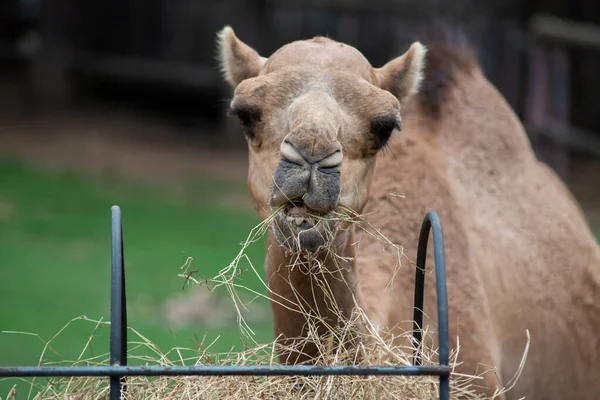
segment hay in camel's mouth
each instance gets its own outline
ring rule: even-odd
[[[309,208],[300,200],[295,200],[287,203],[274,210],[276,216],[271,227],[280,245],[295,252],[304,251],[315,253],[328,247],[333,238],[336,224],[336,218],[334,218],[334,211],[324,214]]]
[[[317,226],[321,219],[326,218],[326,214],[323,214],[309,208],[301,201],[293,201],[283,206],[280,211],[282,219],[293,228],[298,231],[308,230]]]
[[[305,205],[301,204],[300,205],[290,204],[283,209],[282,212],[285,216],[288,223],[300,230],[304,230],[309,229],[313,227],[317,224],[317,220],[315,219],[314,215]]]

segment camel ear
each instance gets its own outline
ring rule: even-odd
[[[217,34],[217,43],[219,51],[220,65],[222,74],[225,80],[234,88],[243,80],[257,76],[264,65],[267,59],[261,56],[253,49],[238,39],[230,26],[226,26]]]
[[[404,103],[409,97],[417,92],[423,78],[423,70],[425,62],[426,49],[420,42],[414,42],[406,53],[390,61],[380,68],[375,69],[381,88],[390,92],[397,97],[400,102]]]

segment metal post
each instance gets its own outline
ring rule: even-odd
[[[127,365],[127,323],[126,306],[125,285],[123,244],[122,231],[122,220],[120,207],[115,205],[111,209],[112,214],[111,257],[111,319],[110,342],[110,362],[111,366],[123,366]],[[125,378],[120,376],[110,376],[110,400],[119,400],[121,396],[121,384],[125,384]],[[123,393],[125,390],[125,386],[123,386]]]
[[[547,152],[544,144],[547,139],[543,137],[535,130],[543,125],[547,117],[547,113],[549,93],[549,76],[548,61],[546,51],[541,45],[537,43],[529,49],[528,66],[528,74],[527,89],[525,101],[524,116],[525,124],[528,130],[529,138],[536,155],[539,160],[546,162],[548,161]]]
[[[417,254],[417,268],[415,282],[414,313],[414,338],[416,342],[415,365],[421,365],[422,361],[420,356],[422,336],[424,292],[426,257],[429,234],[431,229],[433,235],[434,255],[438,314],[439,360],[440,366],[449,366],[449,340],[447,294],[443,234],[438,214],[434,211],[429,211],[425,217],[420,231]],[[449,375],[440,375],[440,399],[449,399]]]
[[[550,79],[549,114],[556,120],[566,124],[569,122],[570,97],[570,59],[567,51],[559,45],[556,45],[551,48],[549,53],[550,69],[549,73]],[[569,174],[570,160],[571,156],[569,146],[563,143],[553,141],[549,146],[551,150],[550,158],[553,166],[557,173],[562,179],[564,183],[569,184]]]

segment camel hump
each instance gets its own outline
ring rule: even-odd
[[[458,27],[442,21],[436,20],[427,25],[424,37],[424,42],[428,49],[424,70],[424,78],[422,83],[419,97],[420,103],[424,111],[432,118],[442,117],[443,105],[447,98],[446,94],[452,88],[460,84],[460,80],[456,79],[461,72],[468,74],[479,67],[475,52],[468,40],[463,30]]]

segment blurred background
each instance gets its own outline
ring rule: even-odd
[[[0,0],[0,331],[32,332],[40,337],[14,333],[0,333],[0,365],[37,364],[46,342],[71,319],[83,314],[95,320],[109,317],[109,206],[119,204],[123,210],[128,289],[129,323],[166,351],[174,346],[197,348],[206,334],[205,345],[220,337],[210,348],[218,352],[241,346],[232,302],[223,294],[183,287],[180,268],[187,256],[195,258],[196,278],[212,277],[234,258],[251,228],[258,223],[245,188],[246,161],[245,142],[236,124],[224,118],[230,91],[222,82],[215,64],[215,33],[228,23],[240,38],[266,56],[288,41],[324,34],[359,48],[376,67],[405,51],[410,41],[417,40],[427,18],[441,16],[462,26],[477,52],[485,73],[507,99],[525,125],[538,157],[552,166],[578,198],[594,231],[600,232],[600,7],[598,0],[449,0],[278,0],[86,0]],[[76,320],[53,343],[44,360],[77,358],[96,325]],[[272,340],[268,303],[258,298],[245,313],[260,342]],[[247,250],[261,274],[264,246],[260,241]],[[108,329],[98,329],[95,354],[107,351]],[[258,277],[250,272],[244,276],[244,285],[265,293]],[[4,397],[14,382],[0,382],[0,396]]]

